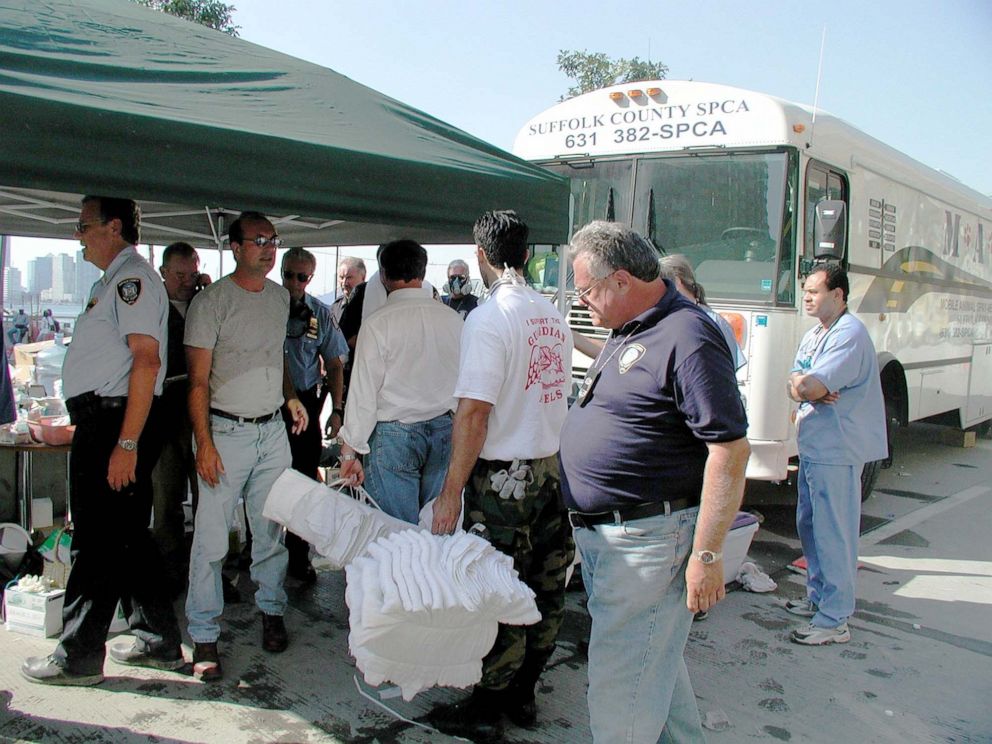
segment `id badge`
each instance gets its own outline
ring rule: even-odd
[[[581,385],[578,392],[579,407],[584,407],[591,398],[594,390],[602,373],[602,369],[598,369],[591,376],[588,372]]]

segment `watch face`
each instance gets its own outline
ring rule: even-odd
[[[707,550],[703,550],[698,553],[698,557],[701,563],[708,565],[714,563],[716,560],[716,554],[711,551]]]

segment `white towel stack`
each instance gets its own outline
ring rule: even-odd
[[[263,516],[285,526],[309,543],[336,568],[341,569],[362,553],[373,540],[399,530],[411,529],[413,525],[393,517],[346,494],[315,481],[292,469],[288,469],[275,481],[263,509]]]
[[[479,537],[462,532],[445,537],[412,528],[375,540],[368,546],[367,555],[355,558],[346,568],[347,585],[346,600],[350,610],[349,648],[369,684],[378,685],[389,680],[399,686],[405,700],[411,700],[419,691],[436,685],[466,687],[480,680],[482,659],[494,643],[499,623],[528,626],[540,620],[532,590],[519,580],[510,558]]]

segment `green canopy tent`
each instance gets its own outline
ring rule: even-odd
[[[556,244],[567,240],[569,191],[567,182],[443,122],[324,68],[122,0],[0,0],[0,234],[71,238],[82,193],[128,196],[140,201],[143,212],[142,242],[163,243],[178,239],[221,246],[227,225],[240,210],[251,208],[268,213],[290,245],[356,245],[407,237],[426,243],[469,243],[473,221],[485,209],[516,208],[530,225],[532,242]]]

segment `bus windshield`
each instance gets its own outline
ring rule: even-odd
[[[583,165],[555,164],[552,169],[571,178],[575,207],[573,231],[594,219],[625,221],[652,241],[662,254],[685,254],[710,299],[767,302],[786,299],[776,280],[784,271],[786,285],[791,281],[792,247],[786,244],[785,255],[779,256],[786,210],[788,158],[785,152],[656,157],[645,156],[606,161],[587,161]]]

